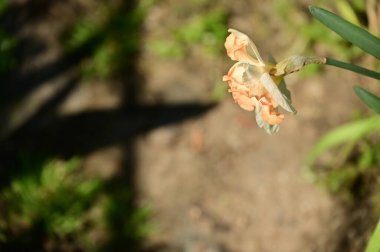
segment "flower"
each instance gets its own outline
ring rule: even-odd
[[[255,111],[258,126],[265,129],[267,133],[271,134],[275,133],[280,129],[279,125],[283,122],[285,115],[280,110],[280,108],[294,114],[297,112],[292,106],[289,98],[279,90],[279,86],[284,76],[293,72],[300,70],[304,65],[312,63],[325,63],[325,58],[298,56],[292,56],[280,62],[276,65],[264,62],[261,57],[255,45],[247,35],[234,29],[229,29],[230,35],[226,38],[225,47],[227,51],[227,55],[233,60],[238,62],[231,67],[227,75],[223,76],[223,81],[227,82],[229,86],[229,90],[235,102],[243,109],[249,111]]]
[[[227,38],[225,44],[228,56],[233,60],[239,61],[232,66],[227,75],[223,76],[223,81],[227,81],[229,86],[229,90],[235,102],[244,110],[256,112],[256,119],[259,126],[264,128],[270,134],[277,132],[279,129],[279,125],[284,119],[284,114],[278,111],[279,105],[291,112],[295,112],[287,100],[282,94],[277,87],[281,79],[276,77],[276,84],[269,73],[273,66],[269,64],[265,64],[260,55],[254,43],[250,40],[248,36],[234,29],[229,29],[230,34]]]

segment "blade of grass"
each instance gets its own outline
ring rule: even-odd
[[[377,113],[380,114],[380,99],[379,97],[364,89],[358,86],[353,87],[353,88],[356,94],[366,105]]]
[[[379,221],[369,241],[365,250],[365,252],[379,252],[380,250],[380,221]]]
[[[316,159],[320,154],[328,149],[343,143],[352,141],[356,141],[368,133],[373,131],[380,130],[380,116],[376,116],[353,122],[351,122],[330,131],[316,143],[306,156],[305,162],[306,166],[310,166]]]
[[[375,79],[380,80],[380,73],[355,65],[337,60],[330,58],[326,58],[326,65],[329,65],[344,69],[352,71]]]
[[[329,11],[314,6],[310,6],[309,9],[312,15],[317,18],[320,22],[335,32],[339,35],[344,39],[352,43],[360,48],[364,51],[372,55],[378,59],[380,59],[380,39],[363,29],[349,22]]]
[[[343,18],[355,25],[360,26],[360,23],[358,18],[354,10],[351,6],[346,0],[338,0],[337,2],[336,0],[336,5],[339,11],[339,12]]]

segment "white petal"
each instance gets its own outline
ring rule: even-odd
[[[263,65],[265,65],[264,61],[263,60],[260,55],[256,46],[253,42],[254,41],[250,40],[249,47],[248,49],[251,49],[248,51],[252,50],[252,51],[256,57],[259,62]]]
[[[260,80],[260,81],[268,92],[270,93],[274,101],[287,111],[292,113],[296,113],[296,110],[292,106],[286,96],[282,94],[278,87],[267,72],[266,72],[261,75]]]
[[[266,122],[262,119],[261,113],[262,107],[259,105],[257,105],[255,111],[256,117],[256,121],[259,127],[264,129],[266,132],[267,133],[271,135],[272,134],[274,134],[278,132],[280,128],[280,126],[279,124],[275,125],[271,125]]]
[[[278,132],[280,128],[280,125],[278,124],[274,125],[270,125],[268,124],[264,126],[265,131],[269,134],[272,135],[270,134],[274,134]]]
[[[256,119],[257,125],[261,128],[263,128],[266,122],[262,119],[261,112],[262,109],[260,105],[258,105],[257,107],[256,105],[255,112]]]

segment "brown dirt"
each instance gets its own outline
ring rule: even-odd
[[[138,141],[138,185],[142,203],[153,206],[154,220],[157,224],[156,232],[149,240],[149,244],[170,244],[174,251],[285,251],[334,251],[339,241],[333,238],[341,226],[344,218],[343,211],[327,194],[307,181],[302,169],[303,159],[313,144],[322,134],[345,120],[358,103],[349,86],[356,77],[350,74],[341,75],[336,69],[328,69],[319,75],[306,80],[294,75],[287,80],[299,115],[287,117],[279,134],[270,137],[257,127],[252,114],[241,110],[228,95],[215,109],[201,117],[181,124],[154,130]],[[210,70],[217,66],[224,71],[233,63],[216,61],[195,53],[184,62],[167,61],[145,52],[142,57],[152,60],[147,69],[146,92],[160,90],[166,102],[177,102],[177,99],[201,101],[205,93],[209,93],[211,83],[206,77],[219,72]],[[250,4],[242,8],[234,7],[229,26],[239,28],[252,36],[261,50],[284,56],[284,49],[292,43],[284,44],[285,30],[271,19],[270,12],[271,4]],[[155,16],[154,23],[147,22],[145,26],[147,39],[152,31],[162,26],[169,27],[172,23],[166,19],[172,5],[162,4],[150,13]],[[160,17],[156,12],[167,13]],[[278,40],[280,45],[276,48]]]

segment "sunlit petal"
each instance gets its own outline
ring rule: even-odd
[[[265,64],[260,55],[255,45],[249,38],[247,35],[241,32],[234,29],[227,30],[231,33],[227,38],[225,44],[228,56],[233,60],[240,61],[246,61],[254,65],[264,66]]]
[[[281,92],[276,84],[272,79],[269,74],[269,73],[266,72],[262,74],[260,78],[261,82],[266,89],[272,97],[274,101],[287,111],[292,113],[296,113],[296,110],[295,110],[287,99]]]

